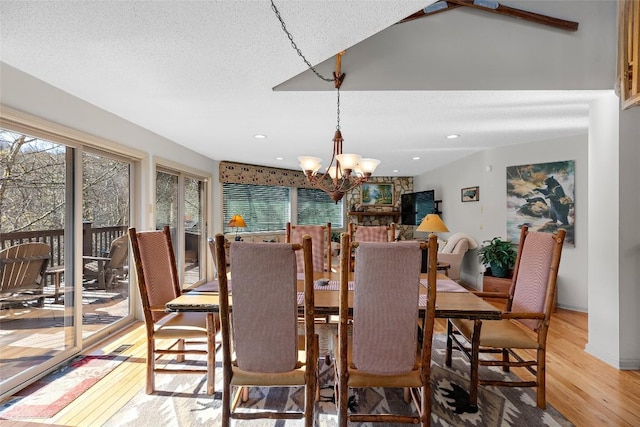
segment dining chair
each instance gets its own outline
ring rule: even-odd
[[[348,234],[343,233],[341,239],[339,325],[336,364],[338,419],[340,427],[344,427],[351,422],[420,423],[423,427],[431,424],[431,401],[430,368],[435,313],[437,268],[437,237],[430,233],[427,242],[350,242]],[[349,388],[392,387],[405,389],[405,400],[409,405],[412,397],[417,409],[417,415],[393,413],[376,414],[348,412]],[[428,280],[423,320],[420,315],[420,282],[422,249],[429,247],[429,258]],[[353,317],[349,312],[349,256],[351,246],[355,246],[356,266],[353,289]]]
[[[375,226],[363,226],[352,223],[349,223],[349,235],[352,242],[390,242],[395,241],[395,224]]]
[[[219,316],[213,313],[203,312],[167,313],[165,307],[166,303],[179,296],[182,292],[179,285],[176,263],[169,226],[165,226],[163,230],[138,232],[135,228],[129,228],[128,232],[133,254],[145,322],[147,343],[146,376],[146,394],[155,392],[155,374],[206,374],[207,382],[207,394],[212,395],[214,391],[215,353],[215,337],[220,327]],[[185,362],[185,355],[206,355],[206,368],[156,368],[156,361],[164,355],[175,355],[178,363]],[[160,348],[156,347],[156,340],[168,340],[171,344]],[[203,344],[207,349],[202,349]]]
[[[312,244],[314,249],[313,260],[313,271],[320,272],[331,271],[332,262],[331,245],[331,222],[324,225],[293,225],[288,221],[286,225],[285,240],[286,243],[302,243],[303,236],[307,235],[311,236]],[[297,270],[300,273],[304,272],[303,252],[296,252]]]
[[[349,223],[348,228],[349,237],[351,242],[390,242],[395,241],[395,224],[376,226],[361,226],[353,223]],[[352,248],[350,270],[350,271],[354,271],[354,267],[355,261]]]
[[[537,406],[542,409],[546,408],[545,385],[546,357],[546,340],[556,292],[557,275],[566,231],[561,229],[555,233],[529,232],[527,226],[523,226],[521,230],[518,253],[511,285],[508,293],[478,292],[478,296],[503,299],[505,306],[501,319],[478,322],[460,319],[447,319],[447,344],[445,360],[447,366],[451,366],[453,348],[460,350],[470,361],[470,391],[476,395],[470,398],[472,404],[476,401],[478,385],[508,386],[515,387],[537,387]],[[512,367],[524,367],[535,376],[534,380],[527,379],[510,381],[502,380],[494,380],[479,377],[479,366],[501,366],[505,372]],[[500,354],[502,359],[480,358],[480,353]],[[529,352],[535,352],[535,357],[531,356]],[[511,355],[516,361],[510,360]]]
[[[312,254],[312,241],[310,236],[303,237],[302,244],[230,242],[230,265],[233,272],[232,305],[230,301],[229,281],[226,273],[224,239],[223,234],[216,234],[215,239],[215,252],[220,270],[218,274],[223,358],[222,426],[227,427],[232,419],[254,419],[258,418],[295,419],[304,418],[306,427],[313,427],[315,398],[317,390],[318,340],[314,327],[314,304]],[[304,407],[302,411],[277,412],[266,409],[249,413],[235,410],[237,403],[247,387],[273,387],[304,387]],[[297,273],[295,251],[303,252],[304,270],[304,292],[297,293]],[[304,299],[304,335],[298,335],[298,307],[299,299]],[[235,398],[231,401],[232,386],[237,388]]]

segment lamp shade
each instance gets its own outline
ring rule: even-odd
[[[243,228],[247,226],[242,216],[240,215],[234,215],[231,219],[228,224],[228,227],[239,227]]]
[[[439,215],[435,214],[427,214],[424,218],[416,230],[422,232],[449,232],[449,230],[446,226],[442,221]]]

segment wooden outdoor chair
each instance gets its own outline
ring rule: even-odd
[[[105,290],[113,286],[115,281],[121,277],[126,277],[128,274],[128,257],[129,237],[125,234],[111,241],[110,250],[106,257],[92,257],[86,256],[82,259],[91,261],[84,265],[83,273],[85,281],[95,279],[98,283],[103,282],[105,286]]]
[[[546,406],[545,387],[546,339],[556,291],[557,276],[563,243],[566,232],[561,229],[555,234],[528,231],[528,227],[522,226],[517,258],[512,282],[509,293],[477,292],[481,297],[502,298],[505,304],[501,320],[484,321],[474,330],[474,321],[459,319],[449,319],[447,329],[446,365],[451,367],[453,347],[460,351],[471,361],[470,382],[470,390],[477,392],[478,384],[485,385],[537,388],[537,406],[543,410]],[[509,371],[510,367],[524,367],[535,376],[535,380],[509,381],[499,381],[479,378],[479,366],[501,366],[504,371]],[[502,359],[480,359],[480,353],[502,354]],[[535,359],[529,355],[528,351],[535,351]],[[470,401],[474,402],[477,398],[472,396]],[[511,355],[516,361],[510,361]]]
[[[179,284],[176,264],[169,227],[165,226],[163,230],[138,232],[133,228],[129,228],[129,237],[131,242],[145,322],[147,339],[146,386],[146,394],[155,392],[155,374],[207,374],[207,394],[214,394],[215,350],[215,336],[219,329],[219,315],[210,312],[166,313],[165,304],[182,294]],[[186,354],[206,355],[206,369],[192,368],[156,368],[156,360],[164,355],[177,355],[177,362],[183,362]],[[170,340],[171,346],[160,348],[156,348],[156,340]],[[192,348],[192,345],[204,345],[206,349]]]
[[[428,243],[408,242],[397,243],[383,242],[368,242],[352,243],[355,248],[356,266],[353,296],[353,317],[350,319],[348,297],[349,255],[352,247],[347,234],[343,232],[341,241],[340,270],[340,319],[337,348],[336,375],[338,416],[339,426],[344,427],[350,422],[419,423],[423,426],[431,425],[431,402],[430,369],[435,312],[437,269],[437,240],[434,234],[429,235]],[[409,404],[411,395],[419,415],[408,415],[393,413],[376,414],[348,413],[348,393],[350,388],[366,388],[371,387],[405,388],[405,399]],[[424,322],[419,319],[419,300],[422,251],[428,244],[429,268]],[[352,321],[352,336],[347,332]]]
[[[302,244],[303,236],[307,235],[311,236],[314,251],[313,262],[313,271],[320,272],[331,271],[332,260],[331,249],[331,222],[324,225],[293,225],[287,221],[286,227],[285,240],[286,243],[295,243]],[[296,252],[297,270],[300,273],[304,272],[303,252]]]
[[[35,242],[15,245],[0,251],[0,307],[14,303],[22,303],[32,301],[36,301],[41,308],[44,304],[44,294],[43,290],[46,270],[51,255],[49,246],[44,243]]]
[[[222,427],[228,427],[231,418],[238,419],[268,418],[273,419],[304,419],[306,427],[313,427],[315,398],[317,393],[318,339],[314,329],[314,299],[311,236],[304,236],[302,244],[230,242],[230,263],[233,273],[233,302],[231,311],[229,297],[229,282],[226,274],[224,236],[218,233],[215,237],[215,252],[220,270],[218,275],[223,349],[223,359]],[[301,386],[305,388],[304,411],[275,412],[266,410],[248,413],[234,410],[241,394],[246,401],[247,394],[243,392],[252,386],[261,387],[294,387]],[[304,292],[301,296],[304,300],[304,335],[298,336],[298,307],[296,251],[303,251],[305,269]],[[231,402],[232,387],[238,387],[236,398]]]

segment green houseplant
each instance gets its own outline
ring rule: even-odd
[[[498,237],[494,237],[493,239],[484,241],[485,244],[481,247],[478,253],[481,262],[486,266],[490,266],[492,275],[496,277],[507,277],[509,270],[514,267],[517,256],[517,252],[513,245],[510,242],[502,240]]]

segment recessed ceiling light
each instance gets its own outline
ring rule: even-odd
[[[460,135],[458,134],[451,134],[446,136],[447,139],[455,139],[460,137]]]
[[[418,156],[416,156],[411,159],[413,160],[420,160],[420,157]]]
[[[280,161],[283,160],[283,157],[275,157],[275,161],[276,160]]]
[[[262,134],[256,134],[255,133],[254,138],[259,139],[265,139],[266,137],[266,135]]]
[[[393,172],[393,173],[397,173],[400,171],[398,169],[394,169]]]

